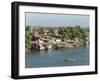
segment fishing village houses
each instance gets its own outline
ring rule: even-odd
[[[75,40],[70,40],[72,39],[65,40],[63,37],[63,35],[55,35],[51,36],[47,34],[48,30],[45,30],[45,34],[39,34],[37,33],[32,35],[31,48],[33,50],[43,50],[56,49],[70,48],[76,47],[81,45],[82,41],[81,43],[76,37]],[[88,46],[88,36],[86,42],[87,44]]]

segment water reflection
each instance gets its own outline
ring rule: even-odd
[[[84,65],[89,65],[89,48],[87,47],[82,47],[80,48],[67,49],[65,50],[66,49],[62,50],[52,50],[44,51],[46,50],[38,51],[34,51],[36,50],[29,52],[31,53],[26,54],[25,59],[25,67],[27,68],[42,67],[49,67],[64,66],[69,66]],[[68,61],[74,61],[72,62],[66,62]],[[67,58],[67,61],[64,60]],[[72,60],[74,59],[75,61]]]

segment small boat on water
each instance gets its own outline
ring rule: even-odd
[[[65,62],[75,62],[77,60],[74,58],[65,58]]]

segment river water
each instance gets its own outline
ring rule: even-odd
[[[87,47],[82,47],[80,48],[72,48],[64,50],[55,50],[41,51],[33,51],[29,53],[26,53],[25,56],[25,68],[32,68],[47,67],[52,67],[67,66],[74,66],[85,65],[89,65],[89,48]],[[66,59],[74,59],[74,61],[73,61],[69,62],[71,61],[66,61]]]

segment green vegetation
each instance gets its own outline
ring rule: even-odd
[[[32,36],[35,32],[35,31],[31,26],[27,26],[25,29],[25,48],[30,48],[30,44],[31,46],[30,42],[32,38]]]
[[[86,38],[89,37],[89,29],[87,28],[83,28],[78,25],[79,26],[75,26],[61,27],[44,27],[40,26],[42,27],[38,26],[33,26],[35,27],[30,26],[26,26],[25,29],[25,46],[26,48],[30,48],[31,44],[30,42],[32,39],[32,35],[35,34],[45,34],[49,36],[62,35],[64,40],[70,40],[68,39],[72,40],[76,40],[77,39],[79,41],[84,41],[82,42],[86,41]]]

